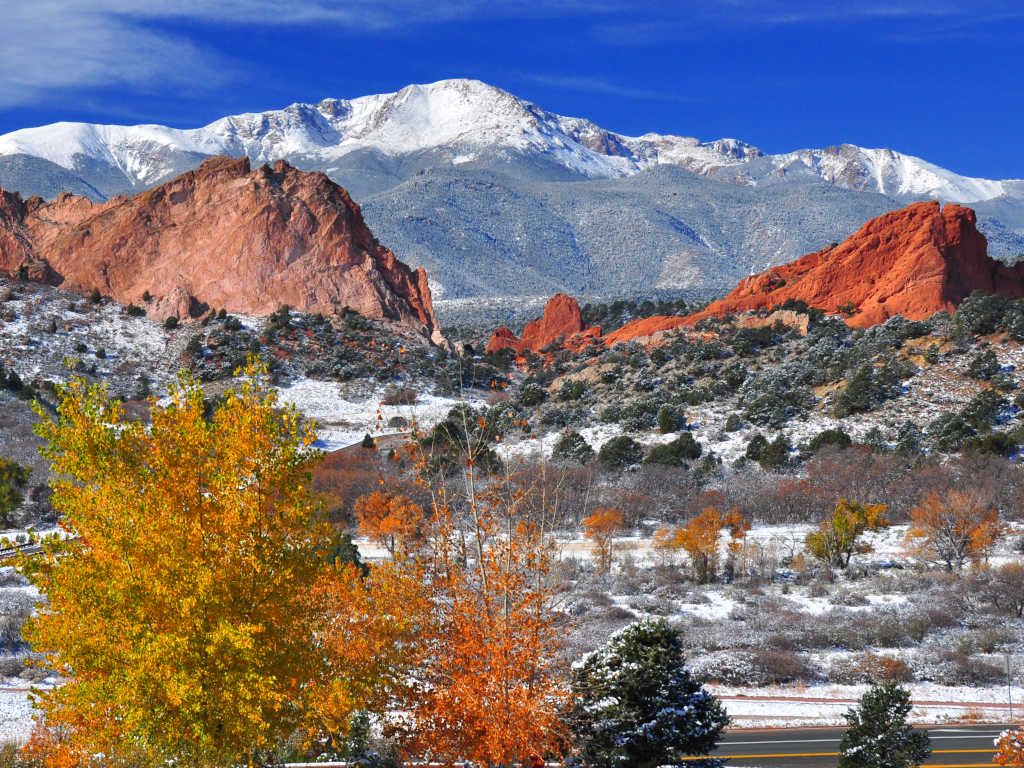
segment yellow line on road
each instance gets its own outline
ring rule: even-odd
[[[806,753],[786,753],[764,754],[722,755],[712,755],[711,757],[725,760],[746,759],[781,758],[832,756],[838,756],[839,752],[810,752]],[[978,753],[995,754],[995,749],[961,749],[959,750],[934,750],[931,754],[957,754]],[[681,760],[694,761],[706,759],[706,755],[696,757],[686,757]],[[955,768],[952,766],[927,766],[927,768]],[[976,765],[990,766],[990,763]]]

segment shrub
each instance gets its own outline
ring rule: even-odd
[[[22,492],[27,484],[32,470],[9,459],[0,459],[0,522],[5,527],[10,527],[13,523],[12,514],[21,504],[24,498]]]
[[[657,413],[657,417],[659,432],[663,434],[667,434],[672,433],[685,426],[685,418],[679,413],[675,407],[665,404],[660,407]]]
[[[520,401],[523,406],[528,407],[532,407],[540,404],[546,399],[546,393],[537,383],[529,383],[524,386],[520,396]]]
[[[381,400],[381,404],[389,406],[406,405],[412,405],[416,403],[418,395],[417,391],[412,388],[390,388]]]
[[[578,432],[570,431],[563,435],[553,449],[553,458],[573,460],[582,464],[590,460],[594,454],[593,448],[589,444]]]
[[[102,297],[98,288],[93,288],[89,296],[89,302],[93,304],[98,304],[102,301]]]
[[[598,453],[598,462],[607,469],[617,469],[640,463],[644,456],[642,446],[627,435],[621,435],[611,439],[602,445]]]
[[[702,447],[693,437],[690,432],[682,432],[680,436],[668,443],[652,447],[644,461],[647,464],[679,465],[685,460],[698,459],[702,453]]]
[[[822,447],[828,445],[836,446],[840,449],[845,449],[851,445],[852,441],[849,435],[843,430],[839,428],[824,430],[812,438],[807,444],[806,449],[803,453],[808,456],[815,454]]]
[[[741,426],[741,419],[737,413],[733,412],[727,418],[723,429],[727,432],[733,432],[739,430]]]
[[[177,328],[179,323],[179,319],[175,316],[170,316],[166,318],[164,324],[164,328],[168,330],[173,330]]]
[[[759,433],[753,436],[749,441],[744,455],[748,460],[755,461],[759,461],[768,443],[767,439]]]
[[[836,400],[835,412],[837,416],[843,417],[851,414],[867,412],[873,407],[874,401],[873,393],[874,383],[874,377],[873,368],[868,365],[862,365],[848,381],[846,387],[841,391]]]
[[[761,452],[757,460],[764,469],[779,469],[785,467],[789,462],[789,457],[791,449],[791,445],[787,437],[781,433],[772,442],[767,444]]]
[[[984,380],[988,380],[1000,372],[1000,367],[994,351],[990,348],[988,348],[977,354],[970,362],[968,366],[968,374],[973,378]]]

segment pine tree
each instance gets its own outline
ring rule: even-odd
[[[839,768],[909,768],[918,766],[932,753],[927,733],[915,730],[905,721],[911,707],[909,691],[891,680],[884,684],[874,686],[860,698],[857,707],[844,714],[848,727],[840,742]]]
[[[606,645],[590,656],[576,672],[573,687],[573,707],[569,715],[569,724],[581,748],[583,761],[598,768],[609,768],[627,765],[633,768],[651,768],[683,760],[687,756],[707,755],[717,744],[729,719],[720,702],[696,681],[684,664],[681,632],[662,619],[639,621],[612,637]]]

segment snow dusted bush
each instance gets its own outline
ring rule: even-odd
[[[773,649],[752,651],[730,650],[715,652],[696,657],[691,665],[694,676],[704,682],[714,682],[731,685],[743,685],[758,686],[788,683],[812,679],[815,675],[805,661],[790,651]]]

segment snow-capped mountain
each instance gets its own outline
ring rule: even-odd
[[[965,203],[1001,197],[1024,197],[1024,181],[971,179],[914,157],[885,149],[866,149],[850,145],[770,155],[733,138],[707,142],[688,137],[652,134],[632,138],[605,130],[585,119],[559,116],[493,86],[475,80],[446,80],[427,85],[411,85],[393,93],[292,105],[284,109],[225,117],[199,129],[181,130],[155,125],[126,126],[59,123],[0,135],[0,157],[31,157],[48,161],[98,187],[89,177],[97,166],[123,176],[127,190],[143,188],[166,180],[200,157],[213,154],[248,155],[255,163],[288,158],[305,167],[331,171],[347,155],[366,149],[391,157],[430,152],[440,156],[433,161],[458,165],[495,157],[540,159],[583,178],[621,178],[661,165],[674,165],[710,178],[750,186],[796,179],[817,179],[846,188],[903,197],[933,197]]]
[[[924,197],[972,204],[992,255],[1010,262],[1024,258],[1024,181],[972,179],[898,152],[847,145],[772,155],[736,139],[708,140],[652,133],[631,137],[608,131],[586,119],[560,116],[477,80],[447,80],[427,85],[411,85],[394,93],[293,105],[280,110],[224,117],[202,128],[182,130],[157,125],[119,126],[61,123],[0,135],[0,187],[49,198],[66,191],[98,199],[145,190],[193,168],[211,154],[246,155],[256,164],[283,159],[302,170],[321,170],[352,193],[373,232],[407,264],[427,269],[436,298],[452,299],[555,293],[633,295],[663,290],[710,298],[733,287],[740,278],[846,238],[866,220]]]

